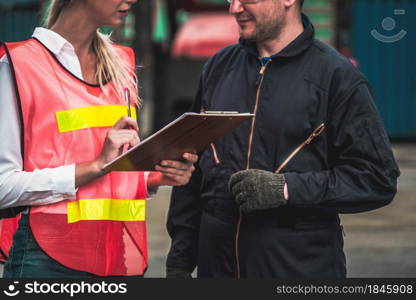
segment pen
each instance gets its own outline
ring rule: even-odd
[[[131,107],[130,90],[127,88],[124,89],[125,100],[127,104],[128,108],[127,109],[128,117],[131,118]],[[124,147],[124,152],[132,147]],[[134,130],[132,126],[128,126],[129,131],[130,130]]]
[[[125,100],[127,104],[128,108],[127,107],[128,113],[128,117],[131,117],[131,109],[130,96],[130,92],[128,88],[126,88],[124,89],[125,95]]]

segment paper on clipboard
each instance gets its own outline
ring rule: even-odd
[[[137,145],[104,166],[104,171],[153,171],[156,164],[163,160],[181,160],[183,153],[197,153],[208,147],[211,143],[225,135],[238,126],[244,121],[252,119],[254,115],[249,113],[227,112],[221,112],[192,113],[186,113]]]

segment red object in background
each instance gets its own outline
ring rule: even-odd
[[[172,56],[176,58],[183,56],[194,58],[208,58],[224,47],[233,44],[237,42],[239,38],[239,28],[233,16],[225,13],[210,13],[208,14],[195,14],[180,28],[173,43],[172,52]]]
[[[209,1],[211,0],[175,0],[170,3],[174,8],[176,12],[176,10],[182,9],[188,12],[195,13],[199,12],[218,11],[226,11],[229,5],[229,4],[224,1],[224,3],[213,3]]]
[[[352,57],[347,57],[350,61],[355,67],[359,68],[360,65],[359,64],[358,60]]]
[[[359,68],[360,65],[357,59],[353,57],[352,52],[349,47],[343,47],[340,49],[340,53],[349,59],[349,60],[355,67]]]

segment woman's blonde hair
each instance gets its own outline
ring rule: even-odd
[[[138,82],[135,70],[128,66],[121,60],[112,46],[110,36],[102,33],[97,29],[96,34],[93,41],[92,48],[97,57],[97,67],[95,77],[101,87],[108,81],[112,81],[114,85],[117,95],[122,99],[124,99],[124,89],[129,88],[132,99],[132,103],[141,104],[141,100],[138,94]],[[44,24],[47,28],[51,28],[56,22],[60,14],[73,0],[50,0],[45,16]],[[129,73],[125,70],[130,70]]]

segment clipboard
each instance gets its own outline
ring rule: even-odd
[[[154,134],[144,140],[139,144],[132,148],[104,166],[104,170],[108,172],[113,171],[154,171],[154,166],[163,160],[182,160],[183,153],[197,153],[203,150],[216,140],[222,137],[247,120],[251,120],[255,114],[246,113],[214,111],[213,112],[195,113],[186,113],[181,116]]]

